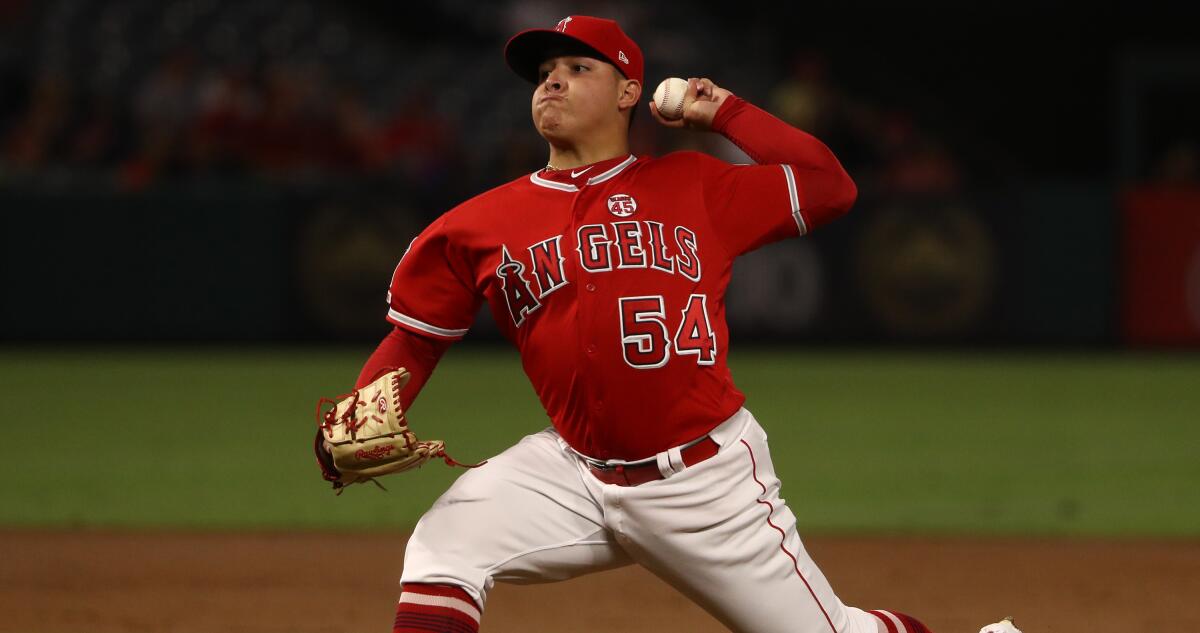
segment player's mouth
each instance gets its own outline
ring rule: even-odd
[[[538,105],[542,105],[549,101],[554,101],[565,102],[566,98],[558,95],[544,95],[538,99]]]

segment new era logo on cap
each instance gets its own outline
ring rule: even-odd
[[[509,66],[522,77],[534,83],[538,82],[538,66],[554,51],[582,45],[587,50],[616,67],[626,78],[644,81],[644,63],[641,49],[620,27],[615,21],[591,16],[574,15],[561,19],[553,29],[531,29],[520,32],[509,40],[505,48],[505,59]]]

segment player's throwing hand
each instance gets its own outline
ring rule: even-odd
[[[707,78],[689,78],[687,90],[684,100],[685,105],[682,117],[674,120],[668,120],[661,115],[653,101],[648,104],[653,118],[663,125],[672,128],[685,128],[708,132],[712,126],[713,119],[726,98],[732,95],[730,91],[719,87]]]

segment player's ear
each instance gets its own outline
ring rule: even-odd
[[[622,109],[638,107],[642,90],[641,83],[635,79],[621,79],[618,96],[618,107]]]

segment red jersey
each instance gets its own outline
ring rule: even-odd
[[[702,436],[741,407],[745,396],[735,387],[726,363],[729,342],[724,297],[735,257],[765,244],[807,232],[814,224],[843,211],[821,202],[807,209],[802,177],[811,177],[812,165],[780,164],[734,166],[698,152],[679,152],[660,158],[625,156],[569,170],[539,172],[513,181],[467,201],[440,217],[414,240],[396,268],[389,293],[389,322],[414,333],[445,340],[462,338],[484,299],[503,334],[519,349],[524,368],[555,428],[574,449],[598,459],[640,459]],[[718,120],[728,122],[751,106],[738,99]]]

